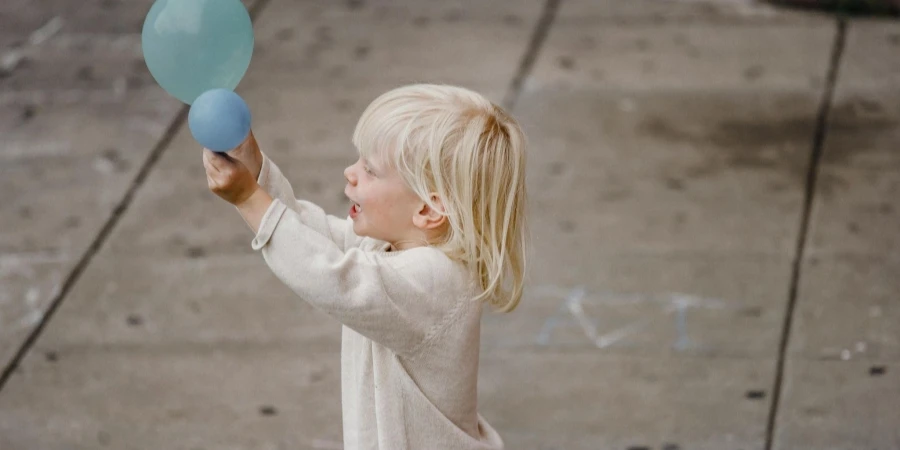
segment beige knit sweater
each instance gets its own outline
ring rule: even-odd
[[[346,450],[365,449],[397,450],[408,449],[501,449],[502,440],[477,412],[477,383],[482,305],[469,299],[479,293],[464,267],[434,248],[424,247],[388,253],[388,243],[354,235],[351,220],[330,216],[313,203],[295,199],[292,187],[274,163],[265,156],[258,182],[275,200],[265,214],[251,246],[260,251],[274,274],[301,298],[343,323],[341,365],[344,446]]]

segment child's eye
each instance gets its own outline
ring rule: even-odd
[[[364,166],[364,171],[370,175],[374,176],[375,175],[373,171],[367,166]]]

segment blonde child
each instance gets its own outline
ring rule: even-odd
[[[295,198],[291,186],[275,164],[260,151],[252,135],[242,146],[226,155],[203,150],[209,189],[235,206],[256,235],[252,242],[276,276],[307,302],[342,322],[341,380],[344,441],[345,449],[502,449],[502,439],[477,411],[477,384],[482,306],[485,302],[502,312],[514,310],[522,295],[525,256],[525,141],[519,125],[503,110],[475,92],[457,87],[437,85],[411,85],[392,90],[375,99],[362,114],[352,138],[360,159],[344,170],[346,196],[352,201],[347,220],[325,214],[319,206]]]

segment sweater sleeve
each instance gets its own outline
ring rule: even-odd
[[[328,238],[335,243],[342,249],[348,248],[357,245],[361,239],[353,233],[349,219],[342,219],[325,213],[323,209],[314,203],[296,198],[291,184],[276,165],[269,159],[267,155],[263,154],[263,161],[257,183],[274,198],[280,201],[299,215],[301,221],[317,232]]]
[[[408,250],[397,254],[382,254],[351,247],[346,251],[305,224],[298,213],[288,208],[279,200],[274,200],[265,214],[252,245],[255,250],[261,250],[267,264],[277,277],[303,299],[348,327],[404,356],[411,356],[452,320],[460,302],[452,293],[451,282],[460,274],[448,258],[438,251],[426,248]]]

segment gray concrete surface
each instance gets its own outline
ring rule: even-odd
[[[0,31],[4,72],[0,94],[0,130],[2,134],[0,182],[9,199],[0,204],[0,261],[4,301],[0,302],[0,360],[9,361],[33,326],[40,321],[50,302],[100,232],[179,108],[176,101],[172,100],[153,83],[140,54],[140,25],[147,5],[118,6],[115,12],[105,10],[98,1],[75,8],[69,1],[42,2],[38,5],[16,1],[4,4]]]
[[[253,109],[256,138],[292,179],[296,193],[339,215],[346,209],[340,170],[355,157],[349,138],[356,119],[370,100],[390,87],[416,81],[456,83],[479,90],[498,102],[510,100],[532,143],[529,172],[534,243],[527,299],[514,314],[485,316],[480,383],[481,411],[513,449],[892,449],[900,447],[898,282],[898,103],[900,22],[881,19],[848,19],[833,91],[827,77],[840,30],[835,17],[742,0],[561,0],[543,40],[531,41],[546,6],[542,0],[347,2],[271,0],[263,3],[254,26],[257,45],[248,75],[237,89]],[[197,146],[177,118],[182,106],[156,86],[141,63],[139,30],[150,1],[12,1],[0,5],[0,52],[26,56],[0,77],[0,185],[12,201],[0,202],[0,358],[11,371],[0,387],[0,449],[338,449],[340,444],[339,324],[292,297],[250,249],[251,234],[235,211],[207,191]],[[831,98],[820,159],[810,166],[823,98]],[[534,51],[537,59],[520,74],[522,58]],[[792,313],[786,349],[781,346],[787,314]],[[815,173],[815,191],[807,199],[805,182]],[[60,306],[48,320],[49,304],[62,294]]]
[[[900,282],[895,275],[900,271],[898,220],[900,213],[900,154],[896,151],[900,136],[900,105],[895,94],[900,88],[900,79],[896,75],[900,66],[900,28],[896,22],[857,20],[850,23],[826,139],[808,239],[808,252],[803,262],[800,287],[785,379],[786,386],[781,415],[785,419],[776,437],[779,449],[900,448],[900,413],[896,407],[900,398],[898,375],[900,368],[900,302]]]

